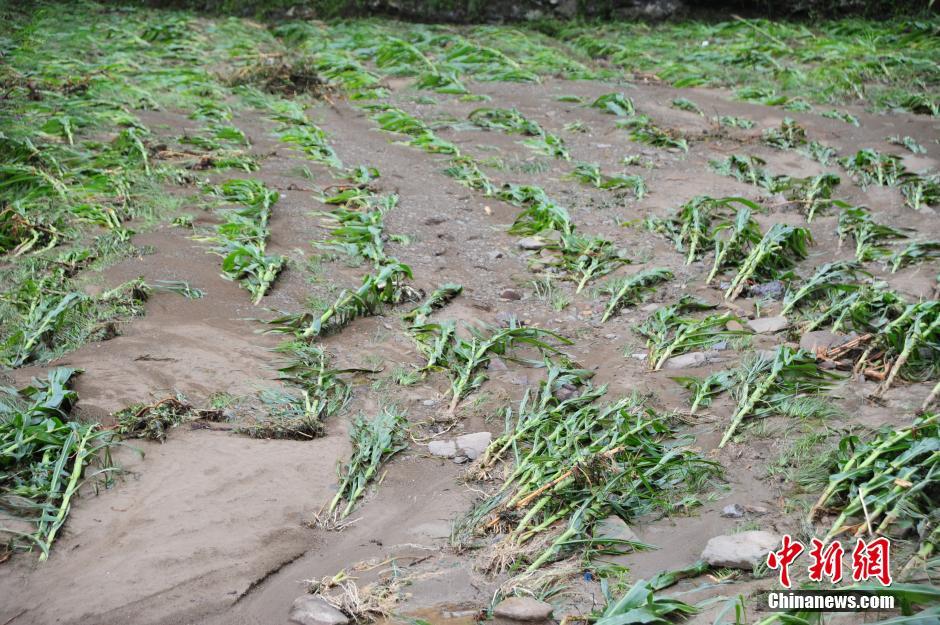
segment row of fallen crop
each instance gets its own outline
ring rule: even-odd
[[[442,153],[450,156],[450,164],[445,173],[467,187],[522,208],[509,230],[510,234],[546,237],[545,248],[558,253],[558,260],[553,263],[575,282],[578,293],[589,283],[612,272],[620,266],[629,263],[629,259],[608,240],[578,233],[566,209],[551,199],[540,187],[507,183],[498,188],[481,169],[476,160],[460,152],[457,146],[438,137],[427,124],[396,107],[380,104],[366,107],[383,130],[406,135],[408,144],[432,153]]]

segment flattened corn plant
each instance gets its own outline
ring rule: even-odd
[[[735,300],[752,279],[777,279],[782,271],[792,268],[797,261],[805,259],[808,254],[808,247],[812,242],[810,230],[778,223],[773,225],[755,245],[741,263],[737,273],[732,279],[725,293],[725,299]]]
[[[808,514],[807,523],[818,526],[824,516],[828,517],[821,529],[826,532],[823,541],[827,543],[838,537],[874,535],[912,540],[913,553],[904,566],[898,566],[895,572],[928,567],[929,558],[940,546],[940,532],[936,531],[940,521],[935,504],[940,492],[940,414],[924,413],[915,418],[911,425],[899,428],[886,427],[863,436],[851,435],[843,438],[829,464],[829,483]]]
[[[604,190],[618,190],[629,189],[638,200],[646,196],[647,188],[644,179],[638,175],[615,174],[611,175],[603,174],[597,164],[580,162],[569,175],[571,178]]]
[[[710,284],[719,272],[729,267],[739,265],[754,247],[759,244],[762,234],[760,227],[752,217],[752,210],[760,209],[757,205],[749,201],[739,198],[734,201],[742,205],[738,210],[733,220],[722,221],[709,234],[714,241],[715,255],[712,268],[705,280],[705,284]]]
[[[707,196],[696,196],[677,210],[673,216],[666,218],[649,217],[645,223],[647,229],[662,234],[674,242],[677,251],[686,254],[686,264],[690,264],[706,252],[709,241],[713,240],[715,232],[713,225],[719,219],[724,219],[733,215],[734,204],[754,210],[760,210],[758,205],[744,198],[734,197],[714,198]]]
[[[453,283],[445,283],[433,291],[422,304],[414,308],[402,316],[403,321],[407,322],[413,325],[423,325],[434,311],[442,308],[462,293],[463,289],[461,285]]]
[[[636,111],[633,100],[621,93],[614,92],[600,96],[590,104],[590,108],[595,108],[607,113],[620,117],[629,117],[635,115]]]
[[[560,353],[557,347],[548,341],[571,345],[571,341],[553,332],[538,328],[520,327],[513,319],[508,328],[468,328],[469,338],[461,337],[454,321],[411,325],[410,331],[420,351],[428,361],[420,371],[445,371],[451,380],[449,413],[454,414],[461,400],[474,390],[480,387],[487,378],[485,371],[493,357],[514,359],[512,352],[521,347],[534,348],[544,355]]]
[[[745,418],[761,418],[773,415],[780,415],[803,418],[824,418],[838,414],[829,401],[820,396],[839,376],[834,373],[820,369],[813,355],[781,344],[772,353],[757,352],[745,360],[734,372],[735,380],[730,390],[737,404],[729,425],[719,444],[719,448],[723,447],[730,441]]]
[[[570,160],[570,156],[561,138],[544,130],[537,122],[527,119],[517,109],[487,108],[478,108],[468,113],[468,119],[474,124],[482,128],[499,130],[508,133],[516,133],[533,137],[533,139],[524,140],[523,144],[542,154],[565,160]]]
[[[364,276],[362,285],[354,291],[344,289],[333,303],[322,313],[303,312],[282,315],[265,322],[273,326],[268,332],[294,335],[299,338],[306,339],[338,330],[358,317],[376,314],[385,305],[395,305],[407,300],[416,299],[416,292],[405,283],[413,277],[411,268],[395,259],[387,259],[374,273]]]
[[[379,471],[382,465],[395,455],[407,448],[406,436],[407,422],[404,415],[394,407],[387,407],[370,421],[361,415],[353,421],[350,431],[350,440],[352,444],[352,454],[347,462],[337,467],[339,481],[338,492],[331,501],[327,510],[329,516],[338,520],[346,518],[352,511],[357,502],[363,495],[368,484],[380,478]]]
[[[875,396],[881,396],[889,389],[899,375],[901,379],[912,381],[922,381],[935,379],[940,376],[940,301],[929,300],[906,305],[902,312],[883,326],[856,363],[856,370],[861,371],[878,359],[882,362],[881,368],[885,371],[884,380],[875,392]]]
[[[213,191],[217,196],[230,203],[241,204],[242,208],[225,210],[223,214],[225,221],[216,227],[216,235],[202,238],[218,245],[213,251],[222,257],[222,275],[227,279],[238,282],[252,294],[252,303],[257,304],[270,288],[287,262],[284,256],[266,254],[266,245],[269,234],[268,224],[272,207],[279,197],[278,193],[269,189],[261,181],[250,179],[233,179],[225,182]]]
[[[936,240],[929,241],[918,241],[912,242],[903,248],[896,251],[887,259],[887,264],[890,266],[892,273],[896,273],[901,268],[918,263],[926,262],[940,258],[940,241]]]
[[[641,324],[635,330],[647,339],[649,370],[659,371],[670,357],[694,351],[706,349],[721,341],[743,334],[745,332],[726,329],[730,321],[741,322],[736,316],[729,312],[721,314],[711,314],[701,318],[691,317],[688,313],[712,310],[717,307],[687,296],[675,304],[661,307],[654,312]]]
[[[620,552],[639,545],[605,536],[596,536],[593,531],[596,522],[614,513],[626,520],[657,510],[670,512],[719,473],[718,466],[700,457],[675,437],[666,417],[650,409],[639,395],[625,397],[608,404],[599,403],[607,389],[587,384],[590,372],[549,364],[547,377],[535,393],[527,391],[516,411],[506,408],[506,433],[494,440],[471,471],[471,478],[488,479],[502,463],[508,477],[455,525],[452,541],[460,549],[471,547],[478,537],[488,534],[503,535],[497,543],[489,547],[490,569],[498,571],[525,567],[530,572],[556,560],[584,553],[589,549]],[[576,387],[577,393],[564,401],[556,396],[561,388]]]
[[[811,177],[792,179],[785,193],[788,200],[798,204],[801,212],[805,215],[808,223],[812,222],[817,213],[821,214],[831,208],[841,206],[845,204],[832,198],[833,189],[840,184],[841,180],[837,175],[826,173]]]
[[[274,350],[284,355],[284,360],[278,365],[278,379],[299,391],[267,390],[259,394],[260,414],[251,424],[239,427],[237,431],[254,438],[309,440],[324,435],[326,421],[347,405],[351,395],[351,387],[343,376],[370,371],[359,368],[338,369],[331,366],[331,357],[325,350],[305,340],[289,340],[280,345]]]
[[[40,278],[25,278],[0,296],[0,314],[6,321],[0,331],[0,363],[10,367],[18,367],[31,362],[51,359],[88,341],[112,338],[116,332],[115,321],[142,314],[150,290],[141,279],[135,279],[108,290],[96,296],[89,296],[68,278],[66,269],[60,265]]]
[[[808,304],[820,301],[825,301],[834,297],[842,297],[857,290],[860,286],[854,283],[862,276],[870,276],[857,262],[836,261],[820,266],[815,273],[796,288],[789,288],[784,297],[780,315],[786,315],[799,306],[804,307]]]
[[[618,119],[616,123],[617,127],[629,130],[631,140],[662,148],[670,148],[688,152],[689,146],[687,139],[681,136],[681,132],[671,129],[664,129],[658,126],[647,115],[634,115],[622,119]]]
[[[72,500],[84,484],[109,487],[117,469],[111,457],[112,434],[95,423],[83,423],[69,419],[69,412],[79,397],[67,386],[77,370],[60,366],[48,372],[45,379],[35,379],[25,389],[0,388],[0,444],[4,450],[0,463],[0,511],[13,520],[12,526],[0,526],[0,534],[6,534],[16,549],[40,549],[40,560],[46,560],[57,534],[67,520]]]
[[[664,623],[679,622],[700,612],[701,608],[672,597],[659,597],[655,595],[659,581],[655,578],[649,581],[641,579],[636,582],[619,598],[612,597],[606,577],[601,582],[601,591],[605,598],[606,604],[603,611],[590,621],[595,625],[640,625],[644,623]]]
[[[428,125],[399,108],[384,104],[366,105],[365,110],[369,111],[382,130],[389,132],[407,135],[410,139],[407,144],[421,149],[427,152],[460,156],[460,151],[455,145],[438,137]]]
[[[315,244],[321,249],[339,251],[354,257],[365,258],[377,266],[387,259],[384,249],[385,237],[384,214],[397,200],[397,196],[385,196],[388,201],[383,204],[381,198],[377,200],[373,194],[369,193],[364,196],[357,196],[357,200],[362,198],[362,204],[352,209],[343,207],[327,212],[318,212],[340,225],[330,231],[331,238]],[[377,209],[367,207],[374,202],[379,203]],[[352,202],[347,202],[347,207]]]
[[[864,207],[845,207],[841,212],[839,217],[838,230],[840,245],[851,236],[855,243],[855,257],[858,262],[865,262],[884,258],[890,254],[890,248],[882,244],[887,241],[893,241],[907,238],[907,234],[899,229],[878,223],[873,220],[870,211]]]
[[[622,308],[640,303],[646,295],[654,291],[656,286],[673,278],[673,273],[665,268],[649,268],[628,276],[619,278],[609,281],[599,289],[600,293],[611,295],[602,317],[602,323],[607,321],[612,316],[618,313]]]
[[[789,186],[790,180],[788,176],[774,176],[768,173],[764,167],[767,162],[758,157],[750,155],[731,155],[722,161],[712,160],[708,164],[718,174],[733,177],[740,181],[754,185],[764,189],[771,193],[777,193],[783,191]]]

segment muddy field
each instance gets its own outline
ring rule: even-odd
[[[732,85],[679,87],[645,67],[634,72],[565,41],[530,33],[530,39],[583,67],[572,75],[518,64],[536,52],[518,46],[509,68],[536,78],[495,80],[453,60],[462,91],[417,87],[412,57],[383,62],[381,38],[413,41],[415,53],[437,61],[458,43],[421,38],[406,25],[367,23],[355,37],[320,23],[269,29],[255,23],[82,6],[61,23],[49,7],[15,19],[35,30],[7,33],[12,101],[4,110],[8,137],[27,136],[28,111],[90,75],[88,100],[111,93],[92,76],[105,76],[125,92],[116,99],[139,128],[152,187],[130,191],[143,204],[160,194],[160,208],[120,215],[132,249],[73,271],[65,285],[92,301],[133,280],[184,282],[202,297],[152,287],[136,313],[95,318],[113,329],[56,348],[68,319],[39,333],[42,346],[5,359],[4,384],[19,388],[59,367],[76,368],[71,387],[79,396],[68,420],[101,424],[120,474],[97,494],[89,477],[76,492],[46,561],[14,534],[0,560],[0,623],[285,624],[297,597],[326,596],[349,618],[462,624],[493,617],[492,608],[511,595],[547,601],[555,618],[599,619],[610,596],[619,597],[638,581],[696,565],[711,537],[754,531],[822,538],[857,493],[813,516],[812,506],[845,459],[836,452],[840,439],[919,426],[930,433],[940,339],[937,316],[940,123],[937,116],[877,106],[857,98],[807,107],[746,101]],[[216,185],[249,177],[276,194],[260,244],[278,268],[253,305],[249,274],[220,276],[220,229],[238,204]],[[600,406],[624,400],[619,419],[593,412],[582,423],[640,433],[608,444],[600,431],[567,432],[569,456],[536,457],[541,477],[515,493],[557,516],[492,498],[533,448],[522,434],[499,455],[521,412],[573,422],[578,402],[594,393]],[[713,563],[659,594],[701,606],[694,623],[764,622],[755,598],[778,585],[776,571]],[[895,540],[895,580],[932,585],[937,521],[936,450],[916,479],[890,466],[912,491],[900,522],[877,529]],[[353,434],[384,413],[405,418],[393,428],[397,451],[382,455],[357,498],[338,490],[338,471],[363,444]],[[3,251],[5,293],[49,268],[29,258],[50,258],[107,234],[109,228],[86,218],[53,244]],[[276,351],[286,340],[320,350],[349,393],[314,415],[309,400],[331,402],[336,387],[278,372],[299,351]],[[135,404],[139,416],[169,397],[189,406],[158,441],[121,427],[120,412]],[[411,270],[381,283],[386,295],[339,323],[330,306],[395,262]],[[222,149],[186,141],[222,126],[242,132],[236,152],[254,171],[216,166]],[[772,391],[800,405],[753,396],[773,365],[788,358],[804,368]],[[758,232],[706,279],[736,217]],[[339,234],[335,211],[374,216],[366,245]],[[841,301],[867,289],[882,307],[879,323],[853,309],[834,327]],[[74,142],[110,143],[127,124],[96,121],[76,126]],[[695,407],[683,379],[723,373],[731,376]],[[497,345],[468,365],[454,349],[478,348],[507,327],[526,339]],[[414,317],[406,316],[446,282],[460,285],[459,294]],[[105,23],[135,65],[118,63],[92,25]],[[866,533],[864,515],[851,514],[838,535],[847,546]],[[844,263],[808,296],[794,297],[826,263]],[[47,44],[55,54],[90,53],[51,69],[35,57]],[[33,143],[66,151],[72,139],[46,128]],[[675,453],[681,466],[663,475],[639,462]],[[622,492],[610,484],[645,471],[659,481]],[[200,72],[196,90],[165,79],[167,70]],[[41,210],[7,184],[3,206]],[[334,76],[309,60],[335,65],[341,53],[356,66]],[[772,230],[785,238],[763,258],[753,253]],[[839,180],[813,197],[804,186],[827,174]],[[291,139],[285,128],[323,131],[318,141]],[[5,307],[3,340],[24,321]],[[77,173],[67,182],[69,198],[91,186]],[[882,159],[874,165],[848,163],[868,149]],[[608,94],[620,94],[633,110],[603,105]],[[739,371],[763,357],[765,368],[751,379]],[[660,276],[639,287],[628,279],[653,269]],[[693,221],[670,220],[689,206],[702,208]],[[10,513],[10,527],[31,534],[27,521]],[[738,597],[748,608],[748,621],[734,620]],[[464,39],[499,44],[499,32]],[[285,406],[303,415],[272,422]],[[688,233],[698,227],[703,237],[693,252]],[[263,322],[306,311],[300,321]],[[471,523],[482,501],[496,506]],[[695,204],[700,196],[741,202]],[[105,190],[91,202],[116,205]],[[67,100],[48,107],[70,116]],[[276,408],[264,398],[287,392]],[[4,473],[4,498],[16,477]],[[503,34],[509,51],[519,30]],[[542,395],[544,414],[528,410]],[[621,540],[604,541],[601,526]]]

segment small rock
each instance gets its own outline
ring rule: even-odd
[[[434,406],[439,403],[438,400],[432,399],[426,399],[421,402],[424,406],[430,407]]]
[[[495,357],[490,360],[488,367],[489,369],[495,371],[503,371],[508,370],[508,368],[504,361],[501,358]]]
[[[726,339],[717,343],[716,343],[710,348],[715,351],[724,351],[729,349],[729,343]]]
[[[652,312],[656,310],[661,306],[657,303],[648,303],[641,307],[640,310],[646,312]]]
[[[479,432],[462,435],[456,438],[456,447],[461,455],[466,456],[469,460],[474,460],[482,455],[492,440],[492,434],[489,432]]]
[[[731,319],[726,324],[726,330],[734,332],[740,332],[744,331],[744,327],[737,320]]]
[[[500,298],[507,300],[518,300],[522,299],[522,294],[518,291],[511,288],[507,288],[502,290],[500,294]]]
[[[494,260],[499,259],[503,257],[503,253],[501,251],[495,250],[490,250],[492,251],[488,252],[488,257],[492,260]]]
[[[722,510],[721,515],[722,517],[731,518],[742,518],[746,512],[745,508],[738,504],[734,503],[724,507]]]
[[[756,530],[727,535],[716,536],[709,540],[701,555],[701,559],[705,560],[710,566],[733,568],[749,571],[753,570],[756,565],[765,560],[767,555],[780,544],[781,536],[765,531]]]
[[[457,446],[453,440],[434,440],[428,443],[428,451],[433,455],[441,457],[452,458],[457,454]]]
[[[682,369],[696,367],[703,365],[709,360],[704,352],[693,352],[669,358],[664,365],[664,369]]]
[[[347,625],[349,621],[348,617],[328,603],[320,596],[307,594],[295,599],[290,612],[289,618],[290,622],[300,625]]]
[[[613,340],[618,338],[618,335],[616,334],[610,333],[612,334],[608,334],[604,335],[604,338],[609,340]]]
[[[494,612],[494,616],[520,621],[542,621],[551,617],[553,610],[551,604],[529,597],[510,597],[495,605]]]
[[[785,289],[783,282],[779,280],[774,280],[766,283],[754,285],[749,288],[748,293],[750,297],[765,299],[780,300],[784,297]]]
[[[790,324],[786,317],[780,316],[774,317],[764,317],[756,319],[748,320],[747,325],[754,332],[760,334],[767,334],[777,332],[787,328]]]
[[[595,525],[594,534],[595,539],[603,537],[639,543],[643,542],[626,522],[616,515],[611,515],[602,520]]]
[[[562,402],[572,398],[578,395],[578,390],[575,385],[565,383],[553,392],[555,398]]]
[[[648,355],[646,352],[638,352],[640,353],[635,353],[631,354],[631,358],[638,360],[643,361],[647,359]]]
[[[800,339],[800,348],[814,354],[819,350],[826,350],[844,343],[848,337],[840,335],[824,330],[807,332]]]
[[[547,246],[550,243],[541,237],[533,236],[520,238],[517,242],[518,247],[524,250],[539,250]]]

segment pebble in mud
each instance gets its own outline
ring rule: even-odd
[[[745,515],[746,511],[744,507],[739,504],[735,503],[726,506],[722,509],[721,516],[728,518],[741,518]]]
[[[710,565],[716,567],[734,568],[749,571],[753,570],[755,566],[764,561],[768,553],[780,545],[781,537],[771,532],[756,530],[734,534],[717,536],[710,539],[706,545],[700,557]]]
[[[347,625],[350,621],[344,614],[335,608],[320,596],[307,594],[295,599],[290,612],[289,621],[300,625]]]
[[[500,298],[506,300],[518,300],[522,299],[522,294],[518,291],[514,289],[510,288],[505,288],[500,293]]]
[[[494,612],[495,616],[517,621],[533,622],[546,620],[551,617],[553,610],[551,604],[529,597],[510,597],[495,605]]]
[[[524,250],[540,250],[550,243],[540,237],[531,236],[533,237],[525,237],[517,241],[518,247]]]
[[[774,317],[765,317],[749,320],[747,322],[747,326],[754,332],[760,334],[765,334],[774,333],[786,329],[790,324],[788,318],[781,316]]]

